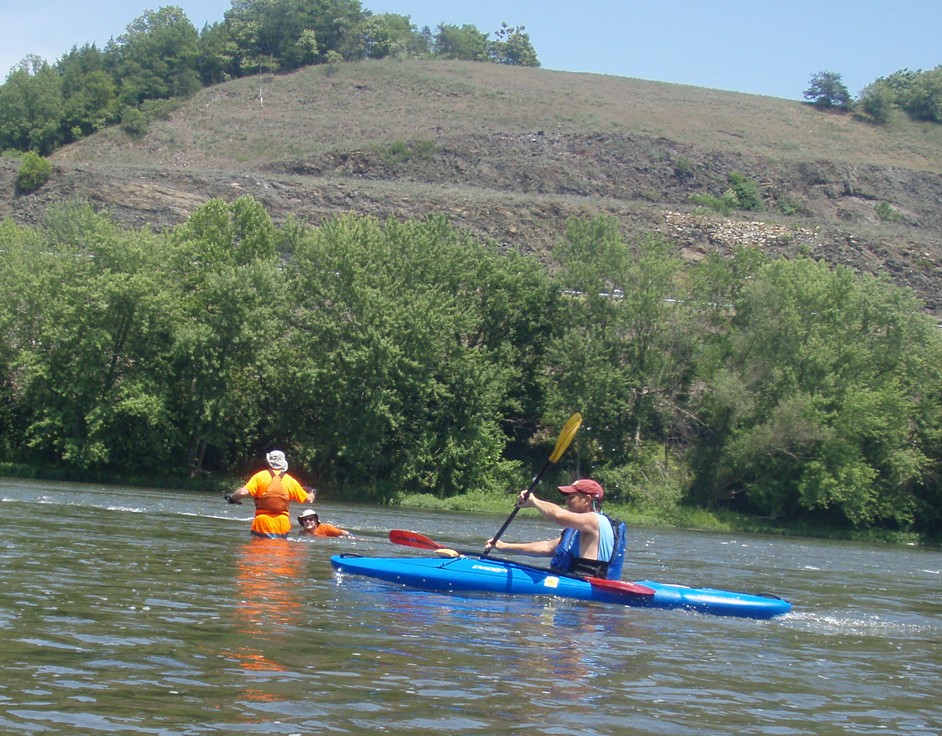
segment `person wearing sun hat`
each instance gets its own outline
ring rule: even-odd
[[[298,523],[301,525],[300,536],[339,537],[348,537],[352,538],[352,534],[348,531],[328,523],[323,523],[319,521],[318,513],[311,509],[306,509],[297,516]]]
[[[494,549],[534,556],[553,556],[549,567],[561,573],[619,579],[625,552],[625,524],[601,512],[601,504],[604,498],[604,488],[597,482],[588,478],[582,478],[569,485],[558,486],[558,491],[565,496],[565,507],[540,499],[534,493],[521,492],[516,502],[519,508],[536,508],[543,517],[563,528],[560,537],[549,540],[519,543],[489,540],[485,545],[485,550]]]
[[[316,496],[316,489],[305,488],[293,477],[287,474],[288,465],[284,452],[280,450],[272,450],[265,455],[269,468],[255,473],[246,484],[225,498],[230,504],[240,504],[244,498],[252,497],[255,504],[255,515],[251,528],[251,534],[258,537],[271,538],[287,538],[291,525],[289,510],[291,501],[302,503],[313,503]]]

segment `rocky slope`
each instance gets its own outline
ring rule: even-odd
[[[626,236],[656,230],[671,236],[688,259],[746,243],[786,256],[802,253],[867,272],[882,273],[917,292],[931,313],[942,313],[942,132],[901,119],[882,129],[848,116],[827,115],[796,102],[618,78],[455,62],[392,62],[342,65],[334,69],[312,68],[290,75],[246,79],[207,89],[154,123],[145,137],[134,139],[114,128],[56,152],[52,181],[32,195],[16,196],[13,190],[18,161],[0,157],[0,215],[25,224],[38,224],[50,203],[73,198],[87,200],[128,227],[171,228],[210,198],[252,195],[265,204],[277,222],[292,217],[315,225],[342,212],[403,218],[439,213],[507,247],[547,255],[570,217],[606,213],[618,219]],[[722,195],[734,170],[761,185],[765,210],[722,216],[695,208],[691,194]],[[899,218],[893,223],[879,218],[876,208],[885,202]]]

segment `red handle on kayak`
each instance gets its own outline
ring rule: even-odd
[[[594,588],[601,589],[606,591],[623,595],[653,597],[656,591],[650,587],[638,584],[594,577],[585,578]]]

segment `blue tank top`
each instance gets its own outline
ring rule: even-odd
[[[597,560],[607,561],[611,560],[614,550],[614,531],[611,523],[607,516],[596,512],[596,514],[599,518],[599,532],[598,553]]]
[[[562,537],[551,562],[551,568],[563,572],[572,572],[577,565],[581,541],[579,532],[571,528],[563,531]],[[608,517],[598,512],[594,512],[598,518],[599,528],[598,553],[595,560],[607,563],[612,560],[615,555],[614,545],[615,541],[614,529]]]

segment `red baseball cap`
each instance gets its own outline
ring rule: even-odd
[[[601,485],[595,481],[590,479],[581,479],[570,485],[557,487],[561,493],[568,494],[579,492],[584,493],[597,500],[602,500],[604,496],[604,491]]]

